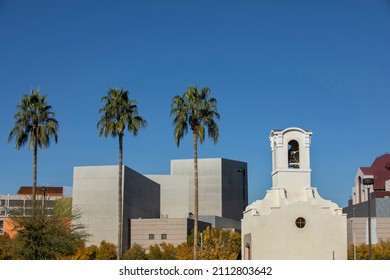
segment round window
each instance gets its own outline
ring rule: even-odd
[[[302,217],[300,217],[296,219],[295,223],[298,228],[304,228],[306,224],[306,220]]]

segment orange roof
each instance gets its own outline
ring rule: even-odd
[[[43,187],[45,190],[45,194],[47,195],[62,196],[63,194],[63,187],[45,186],[37,186],[36,189],[36,194],[39,195],[43,195]],[[32,195],[32,191],[33,187],[31,186],[21,186],[18,191],[17,194],[22,195]]]
[[[372,175],[374,178],[374,190],[384,190],[385,188],[385,182],[390,179],[390,154],[385,154],[381,156],[376,158],[371,166],[372,167],[360,167],[360,169],[363,173],[365,175]]]

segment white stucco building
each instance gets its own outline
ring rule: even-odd
[[[310,149],[312,132],[296,128],[289,128],[282,130],[271,130],[270,138],[272,154],[272,188],[268,190],[264,199],[256,201],[246,208],[242,221],[242,259],[302,259],[306,260],[347,259],[347,230],[346,217],[335,203],[321,198],[316,188],[311,186]]]

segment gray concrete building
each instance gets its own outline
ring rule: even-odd
[[[118,165],[113,166],[98,166],[74,167],[73,186],[73,206],[81,211],[81,216],[80,223],[86,225],[88,231],[91,235],[89,241],[89,245],[93,244],[97,245],[103,240],[117,244],[118,217],[118,206],[117,202],[118,192]],[[123,197],[123,219],[122,238],[123,249],[126,250],[133,243],[131,240],[131,219],[146,218],[160,218],[160,186],[155,182],[127,167],[123,165],[123,181],[122,185]]]
[[[123,170],[123,215],[122,242],[124,251],[134,243],[153,244],[164,241],[160,236],[167,237],[166,242],[177,244],[184,242],[193,222],[192,217],[194,210],[194,191],[193,158],[184,160],[171,160],[171,175],[142,175],[124,165]],[[199,159],[199,222],[200,229],[210,226],[240,230],[242,213],[248,202],[247,181],[247,163],[219,158],[213,159]],[[117,209],[118,181],[118,166],[98,166],[74,167],[73,192],[73,205],[81,211],[81,223],[87,226],[87,230],[91,235],[88,245],[97,245],[103,240],[116,244],[117,238],[118,213]],[[149,234],[154,234],[155,239],[149,239]],[[176,231],[180,234],[180,238],[172,232]],[[134,230],[133,225],[138,225]]]
[[[171,218],[167,219],[131,219],[131,230],[132,242],[139,244],[145,248],[147,248],[151,245],[158,244],[163,242],[172,244],[176,246],[187,241],[187,236],[190,235],[194,227],[194,220],[187,218]],[[199,230],[202,231],[206,229],[207,227],[211,227],[211,223],[201,222],[201,220],[198,224]]]
[[[240,221],[242,217],[242,213],[248,203],[247,168],[248,163],[221,158],[211,158],[207,159],[198,159],[199,188],[199,216],[216,216],[226,219],[227,223],[231,223],[231,221]],[[166,218],[185,218],[194,211],[194,164],[193,159],[171,160],[171,171],[170,175],[145,175],[145,176],[161,185],[161,215]],[[219,218],[219,224],[223,225]]]

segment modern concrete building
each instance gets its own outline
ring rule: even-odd
[[[381,240],[385,241],[390,240],[390,154],[385,154],[376,158],[370,167],[362,167],[358,168],[355,178],[355,183],[352,189],[352,195],[347,207],[343,208],[343,212],[347,214],[348,224],[348,245],[354,244],[357,245],[364,243],[368,244],[368,199],[370,195],[371,237],[372,245]],[[374,185],[363,185],[364,178],[374,178]]]
[[[132,242],[139,244],[145,248],[147,248],[151,245],[158,244],[162,242],[173,244],[175,246],[176,246],[187,241],[187,236],[190,235],[194,227],[194,220],[186,218],[170,218],[166,219],[131,219],[131,230]],[[199,222],[198,225],[200,231],[204,231],[207,227],[211,227],[211,223]]]
[[[97,245],[103,240],[117,244],[118,221],[118,205],[117,201],[118,193],[118,166],[100,166],[74,167],[73,188],[73,206],[81,211],[81,216],[80,223],[86,225],[87,231],[91,234],[89,242],[89,246],[93,244]],[[131,219],[146,218],[160,218],[160,186],[155,182],[127,167],[123,165],[123,180],[122,184],[123,202],[123,219],[122,238],[123,249],[126,250],[133,243],[131,240]]]
[[[242,259],[277,259],[281,260],[294,259],[308,260],[313,259],[321,260],[332,259],[347,259],[347,229],[346,218],[341,209],[334,203],[320,197],[317,188],[311,187],[310,149],[312,132],[293,127],[282,130],[271,130],[270,138],[272,154],[272,188],[268,190],[264,199],[256,201],[246,208],[242,222]]]
[[[239,222],[242,217],[242,213],[248,202],[247,165],[245,162],[237,161],[221,158],[198,159],[199,193],[199,217],[204,216],[205,219],[212,223],[212,217],[219,217],[224,219],[226,226],[230,227],[236,221],[235,226],[241,227]],[[165,218],[185,218],[194,211],[194,164],[193,159],[171,160],[171,175],[144,175],[161,185],[161,216]],[[224,222],[220,219],[216,218],[220,226],[224,225]]]
[[[123,188],[123,218],[122,241],[124,251],[135,242],[141,242],[142,244],[159,243],[161,239],[156,238],[162,234],[168,235],[166,240],[173,243],[184,242],[191,224],[194,206],[194,190],[193,160],[171,160],[171,175],[142,175],[127,167],[124,167]],[[247,204],[248,199],[247,184],[247,163],[219,158],[214,159],[198,159],[199,175],[199,226],[206,225],[240,230],[242,213]],[[92,166],[88,167],[75,167],[73,183],[73,205],[82,212],[80,223],[84,224],[91,235],[89,244],[99,244],[102,240],[117,244],[117,198],[118,166]],[[143,225],[147,228],[148,233],[141,235]],[[149,234],[155,234],[155,239],[149,240]],[[168,228],[166,233],[160,231],[166,228],[165,224]],[[131,228],[133,224],[138,225],[136,229]],[[173,234],[175,225],[177,234]]]

